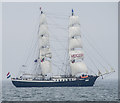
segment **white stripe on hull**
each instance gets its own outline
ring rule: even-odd
[[[70,81],[76,81],[75,77],[74,79],[70,80],[60,79],[48,80],[35,80],[29,79],[25,80],[21,79],[23,80],[16,79],[12,79],[10,80],[15,81],[26,82],[63,82],[67,81],[65,82]],[[85,80],[83,79],[78,79],[81,80]],[[61,81],[59,81],[59,80],[60,80]]]

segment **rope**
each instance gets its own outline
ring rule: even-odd
[[[29,51],[27,58],[24,64],[26,65],[29,58],[29,54],[31,53],[31,49],[34,42],[35,36],[36,35],[33,35],[30,47],[29,48],[30,53]],[[20,64],[19,68],[19,72],[21,72],[21,70],[22,66]],[[25,51],[24,56],[25,58],[26,53]],[[27,50],[28,49],[24,50],[27,51]],[[23,64],[22,62],[21,64]],[[39,16],[40,18],[40,15]],[[38,21],[38,20],[37,19],[37,21]],[[18,74],[19,76],[19,73]]]
[[[59,70],[61,70],[62,72],[66,72],[64,70],[59,67],[59,66],[52,62],[53,65],[59,68]]]
[[[60,15],[57,14],[57,15],[53,13],[46,13],[47,16],[52,16],[52,17],[56,16],[60,17],[64,17],[65,18],[70,16],[68,15],[66,15],[62,13],[60,14],[59,12]],[[61,16],[61,14],[62,14],[62,15]]]
[[[53,16],[51,17],[51,15],[47,15],[47,17],[52,18],[53,18],[61,20],[65,20],[66,19],[67,21],[68,18],[63,17]]]
[[[102,63],[97,59],[97,57],[96,57],[97,62],[104,68],[105,71],[106,71],[105,66],[102,65]],[[90,43],[89,42],[88,39],[84,36],[87,42],[90,45]],[[91,46],[89,46],[90,48]],[[93,47],[93,46],[92,47]],[[92,54],[92,53],[91,53]],[[99,55],[100,56],[100,55]]]
[[[99,62],[99,64],[104,68],[104,66],[100,63],[100,61],[96,58],[97,62]],[[87,47],[84,46],[86,49]],[[91,53],[91,55],[93,54]],[[89,43],[87,42],[89,44]],[[88,52],[86,51],[86,52]],[[88,46],[89,47],[89,46]],[[88,53],[87,53],[88,54]]]
[[[86,39],[89,43],[96,51],[101,58],[112,68],[112,67],[107,61],[99,52],[92,44],[93,43],[90,43],[88,39],[85,37]]]
[[[56,22],[52,21],[58,26],[59,26]],[[56,38],[57,42],[58,41],[60,40]],[[59,44],[63,47],[64,47],[64,45]],[[64,61],[66,57],[64,56]],[[64,29],[66,30],[66,28],[61,28]],[[65,55],[67,54],[65,51]],[[63,68],[63,67],[64,66],[60,67]],[[50,32],[51,32],[51,31],[50,30]],[[52,32],[52,34],[53,34],[53,33]],[[65,48],[66,48],[67,47],[65,47]]]
[[[35,49],[34,48],[38,47],[36,46],[38,42],[38,39],[35,44],[29,54],[31,54],[31,53],[34,49],[35,52]],[[25,65],[26,65],[30,57],[30,55],[27,57],[26,63],[25,61]]]
[[[99,70],[97,66],[94,62],[90,57],[89,54],[88,56],[93,64],[94,64],[97,69]],[[87,53],[85,50],[84,51]]]

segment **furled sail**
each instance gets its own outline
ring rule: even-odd
[[[49,34],[48,29],[47,22],[45,14],[41,11],[40,21],[39,36],[39,45],[40,55],[39,56],[41,69],[42,75],[46,75],[46,74],[51,72],[51,60],[52,56],[50,48],[49,38]]]
[[[69,25],[69,52],[70,64],[71,72],[73,73],[71,73],[73,76],[79,73],[88,73],[88,70],[86,65],[83,60],[84,58],[84,52],[82,48],[83,47],[82,44],[80,29],[79,17],[74,15],[74,11],[72,9],[72,16],[70,16]]]

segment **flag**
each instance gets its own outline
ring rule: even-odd
[[[7,79],[11,77],[10,72],[8,72],[7,75]]]
[[[10,74],[7,78],[7,79],[11,77],[11,76]]]
[[[37,62],[37,58],[36,60],[33,61],[36,62]]]
[[[44,61],[44,57],[41,61],[42,63]]]
[[[72,17],[74,14],[74,10],[72,8]]]
[[[74,12],[73,8],[72,10],[72,14]]]
[[[7,77],[10,73],[9,71],[7,74]]]
[[[72,63],[75,63],[75,60],[72,60]]]
[[[41,11],[41,6],[40,9]]]

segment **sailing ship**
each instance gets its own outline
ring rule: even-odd
[[[37,75],[29,74],[23,74],[22,76],[15,78],[11,78],[13,85],[17,87],[76,87],[89,86],[93,86],[97,78],[104,75],[104,74],[108,74],[114,72],[114,71],[112,68],[110,72],[105,72],[107,73],[102,74],[100,70],[98,70],[98,75],[93,75],[88,73],[88,70],[86,65],[84,61],[84,55],[82,42],[81,37],[80,28],[79,17],[75,15],[73,10],[72,8],[72,13],[70,17],[69,18],[69,30],[68,45],[69,43],[68,50],[68,59],[67,59],[70,71],[69,74],[61,75],[57,75],[48,76],[48,73],[50,73],[52,68],[51,63],[52,58],[52,54],[50,46],[49,35],[48,30],[48,26],[45,13],[40,9],[40,21],[38,37],[39,41],[38,45],[39,47],[39,49],[38,58],[33,62],[37,63],[37,67],[40,71],[40,73],[35,74]],[[29,77],[25,77],[25,75],[29,75]]]

